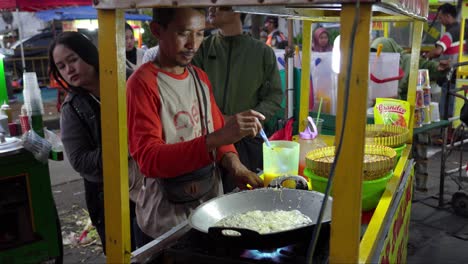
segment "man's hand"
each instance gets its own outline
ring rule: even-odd
[[[432,49],[432,50],[425,54],[424,55],[425,58],[428,59],[438,58],[443,52],[443,49],[440,45],[436,45],[436,47]]]
[[[252,110],[247,110],[247,111],[231,116],[226,120],[224,127],[214,132],[207,135],[206,139],[208,150],[210,151],[220,146],[224,145],[228,145],[237,142],[246,136],[255,137],[262,128],[262,126],[259,120],[264,120],[265,118],[262,114],[256,111]]]
[[[248,189],[247,184],[248,184],[253,188],[258,188],[263,187],[263,182],[261,178],[255,173],[247,169],[240,161],[237,155],[233,153],[226,153],[223,158],[221,162],[222,166],[224,167],[229,174],[230,177],[234,177],[235,181],[240,189]]]

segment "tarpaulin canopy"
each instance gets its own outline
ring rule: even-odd
[[[36,17],[40,19],[45,21],[60,20],[66,20],[89,19],[97,19],[97,10],[91,6],[79,6],[74,7],[67,7],[52,9],[41,11],[36,12]],[[151,16],[145,15],[136,14],[132,14],[126,13],[124,18],[127,20],[150,21],[152,19]]]
[[[92,5],[92,0],[0,0],[0,10],[15,10],[17,7],[21,11],[35,11],[67,6],[84,6],[84,5],[88,6]]]

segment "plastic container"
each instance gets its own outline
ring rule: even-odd
[[[376,53],[371,53],[369,59],[369,70],[370,76],[368,85],[368,107],[372,106],[376,98],[381,97],[398,97],[398,78],[402,77],[399,65],[400,57],[400,53],[384,53],[383,51],[377,59]],[[338,83],[337,75],[332,69],[332,52],[320,52],[322,53],[313,52],[311,58],[311,71],[314,96],[313,100],[314,104],[312,111],[317,111],[318,106],[321,98],[323,99],[322,108],[323,113],[336,115]],[[372,81],[377,80],[378,82]]]
[[[307,120],[309,125],[307,125],[305,130],[299,133],[298,142],[300,146],[299,163],[299,175],[304,176],[303,172],[305,168],[306,164],[305,158],[308,153],[313,150],[328,146],[318,137],[319,133],[318,129],[315,123],[310,116]]]
[[[392,148],[395,150],[396,154],[396,161],[398,161],[401,156],[402,152],[406,147],[408,145],[404,144],[403,145],[396,147]]]
[[[299,161],[299,143],[291,141],[270,141],[271,147],[267,147],[265,143],[263,143],[263,151],[264,173],[264,186],[268,186],[271,180],[279,176],[290,175],[298,175]]]
[[[383,192],[384,192],[388,182],[393,176],[393,172],[389,172],[386,176],[375,180],[363,181],[362,192],[362,211],[367,211],[372,210],[376,208]],[[324,193],[329,179],[322,177],[318,176],[308,169],[305,169],[304,172],[305,176],[309,177],[312,185],[312,190]],[[331,192],[333,193],[333,189]]]
[[[337,75],[332,70],[332,52],[313,52],[310,61],[311,65],[310,65],[312,80],[312,84],[314,95],[313,102],[310,101],[310,105],[314,104],[313,105],[312,111],[317,111],[321,99],[323,99],[321,112],[336,115],[337,93]]]
[[[377,57],[376,53],[371,53],[369,59],[369,72],[373,77],[385,82],[375,82],[371,77],[369,81],[368,99],[372,101],[380,97],[398,97],[398,80],[395,78],[400,76],[399,66],[400,58],[400,53],[385,53],[383,52]],[[390,81],[385,80],[395,79]]]

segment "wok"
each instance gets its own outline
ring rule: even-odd
[[[275,248],[293,244],[303,241],[310,240],[324,195],[318,192],[312,191],[283,188],[262,188],[258,189],[233,193],[221,196],[208,201],[202,204],[193,211],[189,218],[189,223],[191,227],[210,236],[218,242],[234,247],[240,247],[250,249],[264,249]],[[309,225],[285,231],[262,234],[248,229],[221,227],[212,227],[215,223],[224,218],[236,214],[243,213],[254,210],[270,211],[275,210],[293,210],[296,209],[311,219],[313,223]],[[326,225],[331,221],[331,206],[332,198],[329,198],[322,222]],[[231,230],[236,231],[240,234],[236,236],[224,234],[224,230]],[[289,176],[284,179],[289,179],[295,176]]]

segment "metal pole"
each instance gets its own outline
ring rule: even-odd
[[[24,53],[23,43],[22,41],[23,35],[22,24],[20,20],[19,10],[17,7],[16,10],[18,29],[19,34],[18,38],[20,42],[20,47],[22,64],[23,72],[26,72],[25,58]]]
[[[443,131],[443,141],[441,155],[441,161],[439,189],[439,202],[438,204],[439,208],[442,208],[444,204],[444,191],[445,171],[446,167],[445,165],[447,152],[446,148],[447,140],[447,133],[448,127],[444,127],[442,131]]]

